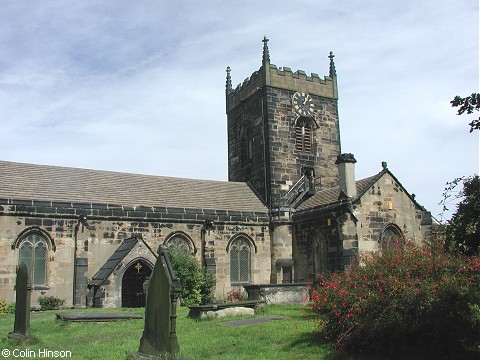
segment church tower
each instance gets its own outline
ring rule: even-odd
[[[229,181],[249,182],[273,212],[288,211],[296,206],[302,199],[318,190],[338,185],[338,171],[335,162],[340,152],[340,137],[337,104],[338,99],[336,70],[333,59],[334,55],[330,53],[330,64],[329,75],[322,79],[316,74],[307,75],[302,69],[294,72],[288,67],[279,68],[270,62],[268,40],[265,36],[263,40],[263,51],[262,66],[241,84],[232,89],[231,68],[227,67],[226,94],[226,108],[228,127],[228,173]]]

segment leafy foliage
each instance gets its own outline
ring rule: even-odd
[[[64,305],[65,305],[66,301],[65,299],[61,299],[54,296],[47,296],[43,297],[39,297],[38,301],[42,310],[55,310],[60,308]]]
[[[8,304],[6,308],[6,313],[11,314],[15,314],[16,308],[16,304],[14,303],[10,303],[12,304]]]
[[[7,304],[5,299],[1,298],[0,299],[0,314],[4,314],[5,313],[10,314],[14,314],[15,312],[15,303],[9,304]]]
[[[7,311],[7,304],[5,300],[6,299],[0,298],[0,313],[6,313]]]
[[[169,253],[172,266],[176,275],[180,280],[182,287],[181,297],[182,301],[182,305],[189,306],[211,303],[213,299],[213,292],[215,285],[215,280],[212,274],[208,273],[203,269],[201,268],[196,259],[185,252],[180,250],[169,249]]]
[[[452,104],[452,107],[460,107],[457,111],[457,115],[461,115],[465,113],[471,114],[475,111],[480,111],[480,93],[472,93],[470,96],[463,98],[457,95],[450,103]],[[473,132],[475,130],[480,130],[480,118],[476,119],[469,123],[470,127],[470,132]]]
[[[448,210],[446,205],[451,197],[462,200],[457,205],[457,209],[448,223],[446,227],[446,246],[450,252],[469,255],[478,254],[480,247],[480,177],[476,175],[468,177],[459,177],[448,183],[443,194],[443,198],[442,203],[444,211]],[[453,196],[454,191],[462,183],[463,189]]]
[[[360,263],[353,266],[349,273],[333,274],[322,279],[311,287],[311,312],[315,314],[319,324],[319,331],[325,340],[334,342],[339,347],[350,351],[386,354],[400,354],[417,353],[426,349],[426,343],[431,356],[438,358],[455,356],[468,351],[478,351],[480,343],[478,336],[480,329],[480,258],[453,256],[445,252],[441,242],[435,242],[431,245],[421,247],[411,243],[361,259]]]

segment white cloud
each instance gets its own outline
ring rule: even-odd
[[[443,184],[457,176],[478,172],[478,136],[468,133],[468,119],[456,117],[448,102],[456,95],[465,95],[478,90],[478,3],[443,0],[434,2],[338,1],[259,2],[208,1],[198,5],[189,1],[164,2],[144,0],[139,2],[97,1],[74,2],[65,0],[36,3],[4,1],[0,15],[0,121],[2,146],[0,158],[6,160],[185,177],[215,179],[227,179],[226,122],[224,92],[226,66],[231,66],[234,87],[261,67],[262,36],[268,35],[272,63],[325,76],[328,72],[328,51],[334,50],[339,81],[342,151],[354,153],[358,161],[357,176],[368,176],[381,170],[380,161],[385,161],[408,190],[417,194],[417,200],[437,215]]]

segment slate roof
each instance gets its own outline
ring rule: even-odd
[[[324,190],[318,191],[312,196],[304,201],[297,207],[297,211],[301,211],[306,210],[313,208],[326,206],[330,204],[336,203],[339,199],[341,191],[339,186]],[[351,201],[353,202],[357,201],[378,179],[386,172],[383,171],[373,176],[356,181],[357,197]]]
[[[91,285],[101,285],[105,282],[116,267],[135,246],[138,241],[142,241],[144,244],[152,253],[155,257],[155,255],[148,245],[141,239],[137,239],[136,237],[132,237],[124,240],[120,245],[105,263],[96,274],[92,277]]]
[[[267,213],[268,209],[252,190],[247,183],[190,179],[125,173],[64,167],[40,165],[0,161],[0,198],[4,199],[60,201],[83,203],[112,204],[127,206],[155,206],[200,209],[211,209],[233,211],[250,211]]]
[[[341,193],[340,187],[339,186],[332,188],[318,191],[312,196],[300,204],[296,209],[298,212],[308,210],[315,208],[320,208],[337,203]],[[360,200],[360,199],[368,190],[372,186],[385,174],[389,174],[394,180],[402,188],[404,192],[418,208],[425,210],[425,208],[417,202],[414,198],[403,186],[390,170],[385,169],[375,175],[356,181],[357,196],[351,201],[354,203]]]

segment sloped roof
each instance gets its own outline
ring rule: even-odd
[[[201,209],[212,209],[234,211],[245,211],[268,212],[267,208],[246,183],[178,178],[84,169],[19,163],[0,161],[0,198],[8,199],[58,201],[85,203],[115,204],[126,206],[156,206]]]
[[[319,207],[323,207],[338,202],[341,192],[341,188],[338,186],[336,187],[316,192],[313,196],[307,199],[297,207],[297,211],[301,211]],[[417,203],[414,198],[410,195],[394,175],[387,169],[385,169],[375,175],[356,181],[357,196],[351,201],[354,203],[358,201],[368,190],[372,186],[385,174],[389,174],[402,188],[404,192],[416,206],[423,209],[423,206]]]
[[[155,255],[148,245],[140,238],[134,237],[126,238],[110,257],[100,269],[92,278],[91,285],[101,285],[105,282],[116,267],[135,246],[139,241],[143,242],[143,243],[152,253],[155,257]]]
[[[311,197],[307,199],[303,202],[297,207],[297,211],[305,210],[317,207],[322,207],[334,203],[338,201],[341,193],[341,190],[339,186],[320,191],[318,191]],[[354,202],[360,198],[383,174],[383,170],[382,172],[376,175],[356,181],[357,197],[351,201]]]

